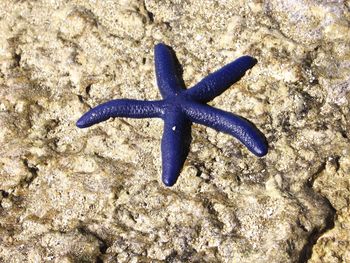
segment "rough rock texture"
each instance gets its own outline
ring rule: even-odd
[[[308,262],[350,262],[350,142],[349,104],[350,100],[350,1],[319,1],[305,0],[273,1],[131,0],[110,1],[94,0],[52,0],[22,1],[0,0],[0,262]],[[242,80],[213,101],[212,105],[244,116],[257,125],[267,136],[270,147],[269,155],[260,159],[255,157],[233,138],[195,124],[191,151],[176,187],[166,188],[161,184],[160,143],[162,120],[115,119],[85,130],[76,129],[75,120],[90,107],[113,98],[159,99],[160,95],[155,85],[153,65],[153,45],[161,41],[173,47],[182,65],[186,84],[191,86],[212,71],[244,54],[254,55],[260,61]]]

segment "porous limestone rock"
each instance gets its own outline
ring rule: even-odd
[[[296,262],[350,262],[349,248],[350,136],[349,104],[350,96],[350,14],[348,1],[317,1],[313,0],[283,1],[135,0],[106,1],[100,0],[55,0],[19,1],[1,0],[0,6],[0,262]],[[162,121],[155,119],[114,119],[80,131],[74,122],[92,106],[113,98],[160,99],[160,94],[155,84],[153,64],[153,46],[161,41],[173,47],[182,66],[184,81],[189,87],[211,72],[242,55],[248,54],[258,58],[258,64],[240,81],[212,102],[214,106],[244,116],[265,133],[269,143],[269,154],[263,158],[254,157],[234,138],[199,125],[193,127],[191,150],[177,184],[169,189],[161,184],[160,140],[162,133]]]

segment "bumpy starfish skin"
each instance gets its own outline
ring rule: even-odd
[[[267,142],[264,136],[252,123],[237,115],[214,108],[205,104],[223,92],[242,77],[248,69],[252,68],[257,62],[254,58],[247,56],[241,57],[206,77],[190,89],[186,89],[177,71],[175,56],[165,44],[160,43],[155,46],[155,67],[157,82],[163,100],[153,101],[144,101],[128,99],[117,99],[101,104],[84,114],[76,123],[79,128],[85,128],[106,120],[112,117],[145,118],[161,118],[165,121],[161,145],[162,155],[162,181],[167,186],[173,186],[177,180],[189,151],[191,139],[191,128],[192,122],[208,126],[222,132],[232,135],[245,145],[252,153],[260,157],[266,155],[268,150]]]

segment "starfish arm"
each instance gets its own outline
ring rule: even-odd
[[[182,92],[184,88],[183,84],[177,73],[175,55],[169,48],[169,47],[162,43],[160,43],[155,46],[154,50],[155,62],[155,69],[157,82],[161,95],[165,98],[172,95]]]
[[[242,143],[253,153],[257,156],[261,157],[267,154],[268,148],[267,142],[265,137],[252,123],[245,119],[234,114],[221,110],[214,108],[210,106],[191,101],[183,104],[185,113],[190,120],[196,123],[211,127],[217,130],[231,135],[238,139]]]
[[[164,128],[162,140],[161,144],[162,160],[162,179],[163,183],[167,186],[173,186],[176,182],[178,178],[184,163],[189,151],[191,139],[191,123],[182,112],[176,111],[178,112],[169,113],[165,115],[164,122]]]
[[[202,102],[207,102],[213,99],[222,93],[233,84],[239,80],[244,76],[245,72],[254,66],[258,62],[255,58],[248,56],[243,56],[226,65],[220,69],[210,74],[194,86],[186,91],[186,93],[196,100]]]
[[[84,114],[76,123],[77,127],[81,128],[85,128],[101,122],[113,117],[143,118],[147,118],[162,117],[163,111],[163,105],[162,101],[144,101],[129,99],[115,99],[99,105],[93,108]]]

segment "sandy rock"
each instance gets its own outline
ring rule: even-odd
[[[59,0],[18,1],[2,0],[0,7],[0,262],[300,262],[350,262],[349,176],[350,166],[349,136],[350,62],[350,16],[348,3],[341,1],[239,1],[127,0],[117,1]],[[177,184],[169,189],[161,184],[160,139],[162,135],[162,120],[114,119],[81,131],[75,125],[76,120],[91,107],[112,98],[159,99],[160,95],[155,83],[153,64],[153,45],[161,41],[172,46],[182,66],[184,82],[190,87],[208,74],[246,53],[258,58],[258,64],[237,83],[209,104],[240,115],[248,119],[264,132],[269,142],[269,154],[263,158],[256,158],[234,138],[199,125],[193,125],[191,150]]]

